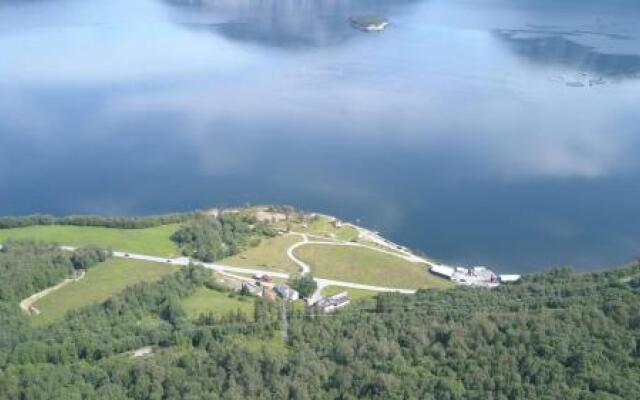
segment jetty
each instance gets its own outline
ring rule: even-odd
[[[483,266],[465,267],[454,267],[443,265],[434,265],[429,268],[431,273],[451,280],[457,284],[461,285],[483,287],[496,287],[503,283],[514,282],[519,280],[522,276],[515,274],[497,274],[488,268]]]

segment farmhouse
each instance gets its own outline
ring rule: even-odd
[[[296,300],[299,299],[299,293],[295,290],[288,286],[284,284],[279,284],[274,286],[274,291],[281,297],[285,300],[290,301]]]

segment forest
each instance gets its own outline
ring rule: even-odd
[[[183,255],[207,262],[215,261],[238,253],[245,248],[257,246],[262,238],[276,236],[275,230],[266,223],[259,221],[252,214],[243,212],[223,213],[217,216],[197,215],[186,222],[172,235],[171,239],[181,248]]]
[[[254,315],[231,313],[221,318],[206,314],[194,319],[187,317],[179,302],[201,287],[223,291],[210,272],[191,265],[157,282],[134,285],[104,302],[66,313],[65,317],[43,327],[34,327],[17,306],[20,299],[73,273],[73,255],[40,242],[10,242],[0,250],[0,399],[9,399],[411,399],[640,399],[640,264],[608,271],[579,274],[565,267],[527,276],[521,282],[491,290],[463,288],[419,291],[416,295],[381,294],[372,301],[358,302],[334,315],[315,315],[312,310],[282,310],[279,304],[257,298]],[[132,350],[153,345],[153,355],[132,358]],[[263,343],[259,348],[248,344]]]

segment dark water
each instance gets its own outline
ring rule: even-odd
[[[0,214],[73,213],[143,214],[247,203],[283,203],[334,214],[381,230],[384,234],[446,261],[492,265],[499,270],[526,271],[563,263],[588,268],[621,264],[640,254],[640,3],[636,1],[412,0],[204,0],[200,1],[118,0],[0,1]],[[387,17],[392,25],[382,33],[368,34],[352,29],[347,22],[350,16],[373,12]]]

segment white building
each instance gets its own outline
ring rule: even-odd
[[[483,266],[477,266],[468,268],[460,267],[452,267],[441,265],[434,265],[430,268],[430,272],[434,274],[451,280],[460,285],[486,287],[496,287],[501,283],[514,282],[520,279],[520,275],[498,275],[488,268]]]
[[[451,279],[454,273],[454,268],[442,265],[434,265],[430,268],[430,272],[436,275],[449,279]]]
[[[505,283],[518,281],[521,277],[520,275],[514,274],[503,274],[499,275],[500,282]]]
[[[274,291],[281,297],[285,300],[289,301],[293,301],[299,299],[299,294],[297,291],[290,287],[284,284],[279,284],[274,286]]]

